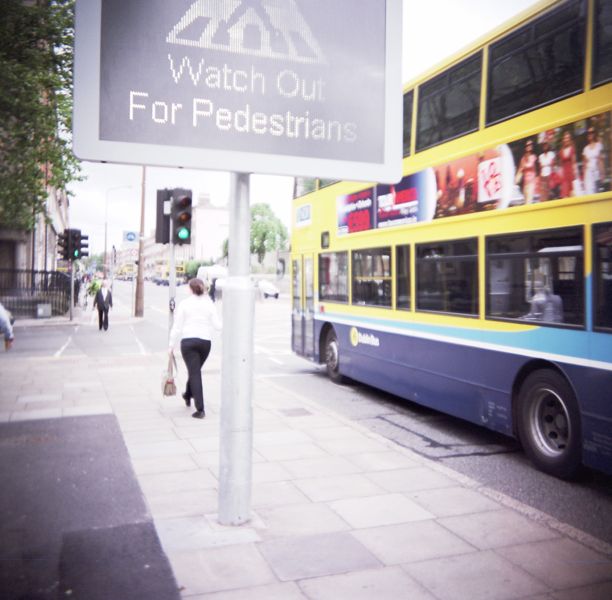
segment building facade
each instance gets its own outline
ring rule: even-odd
[[[68,212],[69,202],[65,192],[49,188],[47,194],[45,212],[37,215],[33,229],[29,232],[0,227],[0,269],[46,271],[56,270],[58,256],[57,249],[58,234],[68,227]]]
[[[229,213],[227,208],[213,205],[208,194],[200,194],[193,204],[191,235],[191,244],[174,246],[175,262],[179,267],[189,261],[197,261],[215,263],[221,260],[223,252],[223,244],[229,235]],[[170,245],[155,243],[155,235],[152,231],[144,240],[143,258],[144,276],[149,279],[156,277],[164,279],[168,278],[168,272]],[[117,251],[116,272],[132,272],[129,263],[134,264],[137,257],[137,245],[125,243]]]

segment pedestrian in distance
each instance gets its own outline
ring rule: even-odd
[[[5,350],[9,350],[13,343],[14,339],[14,335],[12,325],[11,318],[8,312],[0,302],[0,333],[4,335],[4,340]]]
[[[113,304],[112,299],[112,293],[108,287],[108,280],[103,280],[101,287],[97,292],[95,296],[93,307],[98,309],[99,323],[99,330],[108,330],[109,323],[108,322],[108,313]]]
[[[208,293],[208,287],[200,278],[195,278],[189,281],[190,296],[183,300],[179,305],[176,312],[169,342],[169,352],[172,356],[175,347],[180,339],[180,350],[188,372],[188,379],[185,391],[182,395],[187,407],[191,406],[191,400],[193,398],[196,410],[191,416],[201,419],[205,417],[205,411],[201,369],[209,355],[211,348],[212,330],[221,328],[221,322],[217,314],[216,308]]]

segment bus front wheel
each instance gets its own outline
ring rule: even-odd
[[[333,329],[330,329],[325,338],[324,352],[326,371],[332,381],[339,384],[344,382],[344,376],[340,374],[339,370],[340,360],[340,355],[339,346],[336,333]]]
[[[521,387],[518,402],[518,432],[524,451],[533,463],[541,470],[551,475],[564,479],[572,478],[578,473],[581,463],[581,428],[578,407],[574,392],[564,377],[557,372],[549,369],[532,372],[526,379]]]

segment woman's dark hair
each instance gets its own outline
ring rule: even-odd
[[[205,292],[206,288],[205,284],[200,278],[194,278],[189,281],[189,285],[192,291],[195,295],[200,296]]]

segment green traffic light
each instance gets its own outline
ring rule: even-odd
[[[189,234],[189,229],[185,227],[181,227],[177,232],[177,237],[181,240],[186,240],[189,238],[190,232]]]

